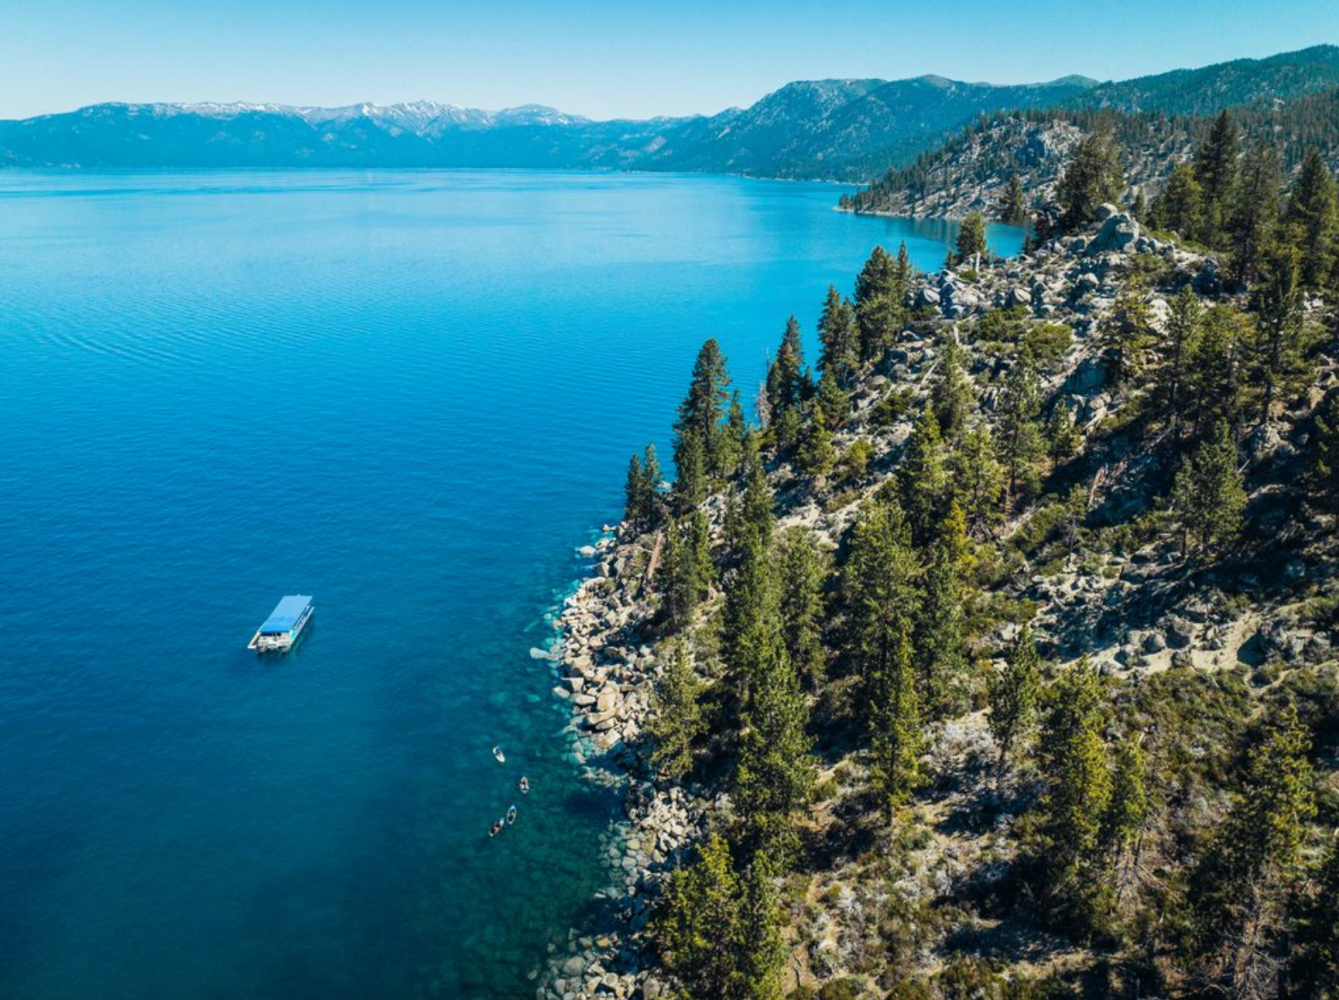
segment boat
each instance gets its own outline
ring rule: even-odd
[[[517,807],[513,804],[507,810],[505,818],[507,825],[511,825],[515,823],[517,816]]]
[[[505,763],[506,759],[505,755],[499,746],[495,746],[492,750],[492,754],[499,763]]]
[[[518,784],[519,791],[523,794],[528,794],[530,788],[530,784],[527,777],[522,776]]]
[[[247,647],[259,653],[273,652],[284,653],[292,649],[308,624],[314,609],[311,595],[290,595],[282,598],[269,617],[256,632]]]

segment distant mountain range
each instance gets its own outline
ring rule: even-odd
[[[910,162],[983,114],[1009,110],[1113,108],[1124,111],[1204,114],[1227,106],[1282,100],[1339,86],[1339,47],[1321,46],[1260,60],[1243,60],[1114,83],[1073,76],[1041,84],[1000,86],[927,76],[904,80],[831,80],[792,82],[745,109],[733,108],[712,116],[596,121],[536,104],[489,112],[427,101],[385,106],[362,104],[339,108],[296,107],[274,104],[100,104],[65,113],[0,123],[0,165],[80,167],[569,167],[733,173],[777,177],[863,181]]]

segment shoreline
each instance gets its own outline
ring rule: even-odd
[[[643,642],[639,627],[650,607],[638,597],[637,539],[625,540],[625,526],[605,527],[598,542],[578,548],[578,555],[597,560],[586,578],[564,599],[553,623],[558,635],[551,661],[557,677],[551,694],[570,711],[570,758],[585,780],[622,791],[622,818],[614,821],[600,840],[600,854],[609,871],[609,883],[592,896],[598,913],[583,926],[569,929],[567,952],[558,951],[540,977],[536,1000],[592,1000],[596,995],[649,1000],[660,997],[666,986],[655,976],[638,937],[647,925],[661,883],[703,831],[709,804],[691,787],[658,788],[638,747],[659,661],[653,647]]]

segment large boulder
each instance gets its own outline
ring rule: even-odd
[[[1086,247],[1086,254],[1093,255],[1106,252],[1123,252],[1132,248],[1141,235],[1138,223],[1127,213],[1117,212],[1106,217],[1096,234]]]

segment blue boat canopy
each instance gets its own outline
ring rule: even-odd
[[[291,595],[282,598],[260,630],[264,634],[280,634],[289,632],[295,627],[312,602],[311,596]]]

